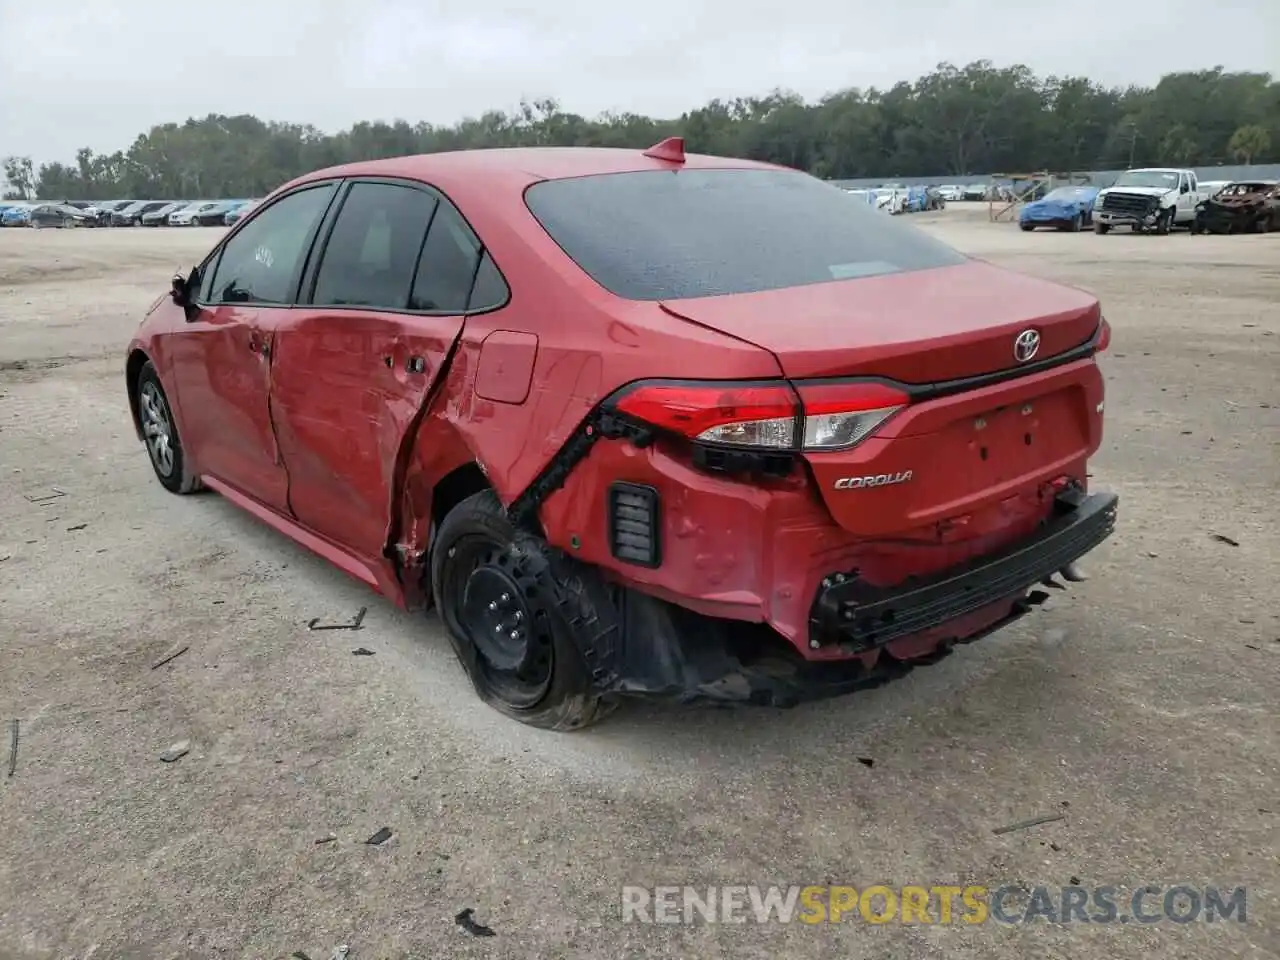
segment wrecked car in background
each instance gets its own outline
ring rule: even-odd
[[[1166,235],[1177,226],[1193,226],[1196,207],[1203,197],[1199,192],[1196,173],[1189,169],[1163,168],[1131,169],[1121,173],[1112,186],[1102,189],[1096,197],[1092,212],[1095,233],[1104,235],[1116,226],[1126,226],[1136,233],[1152,230],[1159,235]]]
[[[1224,234],[1280,230],[1280,181],[1236,181],[1225,186],[1214,195],[1198,204],[1192,229],[1195,234],[1208,233]]]
[[[1024,204],[1019,213],[1019,226],[1026,233],[1040,226],[1051,226],[1061,230],[1079,231],[1086,226],[1091,225],[1093,205],[1099,193],[1099,188],[1090,186],[1063,186],[1051,190],[1041,199]]]
[[[1104,383],[1098,360],[1111,331],[1092,295],[972,259],[809,174],[749,161],[689,155],[676,137],[643,151],[566,148],[494,149],[367,161],[319,171],[284,185],[245,216],[149,310],[127,351],[123,392],[159,484],[175,494],[210,488],[406,608],[435,607],[480,698],[528,725],[564,730],[590,725],[626,695],[783,705],[878,684],[1013,622],[1047,599],[1040,586],[1084,579],[1075,562],[1112,534],[1118,498],[1089,489],[1088,463],[1103,439]]]

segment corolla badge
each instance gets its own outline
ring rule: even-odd
[[[1013,352],[1018,363],[1025,363],[1034,358],[1040,348],[1041,334],[1036,329],[1028,329],[1023,331],[1015,338]]]
[[[913,473],[910,469],[896,473],[838,478],[833,485],[836,490],[858,489],[898,484],[911,480]]]

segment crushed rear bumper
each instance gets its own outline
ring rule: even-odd
[[[844,652],[856,654],[874,650],[900,638],[932,630],[1004,599],[1017,597],[1066,568],[1108,538],[1114,529],[1119,498],[1113,494],[1086,495],[1071,489],[1056,496],[1053,512],[1036,533],[1002,550],[949,569],[937,575],[889,588],[877,588],[854,577],[829,578],[814,601],[810,622],[811,646],[838,645]]]
[[[653,696],[685,702],[736,703],[787,706],[873,687],[944,657],[955,645],[973,642],[1017,621],[1047,596],[1031,589],[1054,576],[1109,537],[1115,526],[1118,497],[1068,490],[1056,497],[1053,511],[1036,532],[1009,547],[927,578],[890,588],[874,588],[853,577],[838,583],[833,575],[814,601],[809,634],[819,649],[839,650],[845,657],[805,659],[764,625],[711,619],[628,589],[619,596],[624,625],[619,646],[590,664],[599,693]],[[925,655],[902,660],[883,652],[869,665],[858,655],[877,650],[896,640],[957,623],[961,632],[952,637],[941,636],[935,648]],[[994,610],[996,619],[977,629],[962,626],[966,617],[986,609]]]

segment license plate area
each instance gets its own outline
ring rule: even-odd
[[[1086,425],[1081,415],[1079,391],[1063,390],[1021,402],[991,409],[949,425],[944,431],[943,446],[962,454],[958,466],[966,478],[965,487],[974,490],[1016,479],[1087,445]]]

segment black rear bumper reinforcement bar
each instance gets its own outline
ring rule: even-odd
[[[1119,498],[1113,494],[1085,495],[1074,488],[1056,496],[1053,513],[1034,534],[1006,548],[926,578],[889,588],[874,587],[855,576],[823,587],[815,599],[810,618],[810,640],[818,640],[818,646],[837,645],[851,653],[867,652],[902,637],[926,631],[1005,599],[1013,599],[1062,570],[1108,538],[1114,529]]]

